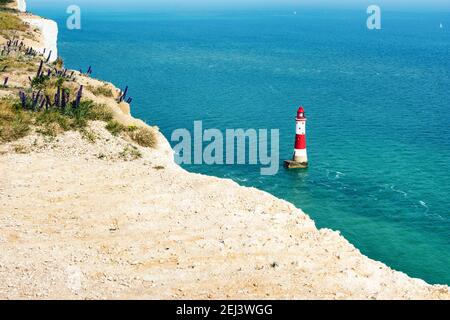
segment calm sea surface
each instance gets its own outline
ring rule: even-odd
[[[382,31],[367,31],[365,11],[311,11],[294,14],[290,11],[186,13],[112,12],[83,8],[82,31],[70,31],[65,28],[65,7],[43,8],[35,0],[30,7],[34,12],[55,19],[60,25],[59,50],[68,67],[85,70],[92,64],[95,76],[112,82],[121,87],[130,86],[133,115],[158,126],[168,138],[175,128],[193,128],[193,121],[202,119],[204,128],[255,128],[280,129],[281,160],[291,157],[295,129],[293,120],[298,104],[304,104],[308,117],[308,148],[311,166],[307,171],[281,171],[275,176],[260,176],[259,166],[188,166],[188,170],[232,179],[244,185],[257,187],[292,202],[311,216],[319,226],[338,230],[365,254],[411,276],[422,278],[431,283],[450,283],[450,14],[384,12]]]

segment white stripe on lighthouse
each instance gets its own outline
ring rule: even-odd
[[[294,161],[301,163],[306,163],[308,162],[307,151],[306,149],[295,149],[294,154]]]
[[[305,149],[295,149],[294,152],[296,157],[302,157],[307,158],[307,150]]]
[[[297,121],[296,132],[297,135],[306,135],[306,122],[303,120],[299,120],[301,121]]]

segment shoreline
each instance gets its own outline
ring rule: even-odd
[[[338,232],[327,229],[317,229],[313,221],[300,209],[263,191],[240,186],[232,181],[188,172],[173,162],[173,152],[167,139],[159,132],[157,149],[137,147],[142,157],[133,161],[120,159],[120,155],[129,142],[106,131],[100,122],[93,122],[89,128],[97,137],[97,143],[87,143],[79,133],[69,131],[50,142],[36,133],[13,143],[0,144],[1,171],[0,188],[1,210],[7,213],[0,218],[0,256],[0,298],[30,298],[155,299],[165,298],[172,299],[253,299],[450,299],[450,287],[443,285],[428,285],[423,280],[411,278],[363,255]],[[144,122],[131,116],[129,104],[118,104],[112,99],[87,96],[114,109],[116,119],[126,124],[148,126]],[[77,74],[77,84],[100,86],[104,82]],[[44,47],[51,42],[39,38]],[[16,152],[18,143],[25,152]],[[46,28],[39,28],[46,38]],[[48,38],[55,37],[54,32]]]

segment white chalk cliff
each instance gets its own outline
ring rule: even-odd
[[[45,58],[46,57],[50,56],[49,62],[54,62],[58,57],[57,41],[58,37],[58,26],[55,21],[28,14],[22,16],[22,20],[27,23],[31,26],[39,30],[41,34],[41,38],[38,44],[33,45],[33,48],[40,53],[44,54]],[[27,5],[25,0],[16,0],[16,9],[21,12],[25,13],[27,9]]]
[[[26,6],[26,1],[24,0],[16,0],[17,5],[17,9],[21,12],[26,12],[27,4]]]
[[[52,20],[40,18],[40,17],[31,16],[23,18],[23,21],[40,30],[42,37],[42,42],[40,47],[34,49],[42,54],[46,57],[50,56],[49,62],[54,62],[58,57],[57,41],[58,37],[58,26],[56,22]]]

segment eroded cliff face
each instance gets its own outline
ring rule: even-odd
[[[35,50],[42,54],[46,57],[50,56],[49,58],[49,62],[53,62],[57,60],[58,56],[58,50],[57,46],[58,36],[58,26],[55,21],[35,16],[26,16],[21,19],[31,26],[40,30],[41,37],[40,46],[36,47],[35,46]]]
[[[24,0],[16,0],[16,4],[17,8],[20,12],[26,12],[27,6],[26,1]]]
[[[39,31],[39,34],[37,34],[38,42],[30,41],[28,44],[34,48],[38,52],[42,54],[46,53],[45,54],[46,58],[50,56],[49,62],[54,62],[58,57],[57,40],[58,42],[58,26],[56,22],[52,20],[46,19],[27,13],[27,4],[25,0],[15,0],[17,1],[10,6],[16,9],[21,13],[20,16],[23,21],[27,23],[33,28]]]

